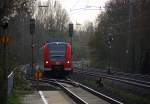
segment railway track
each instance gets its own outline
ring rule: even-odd
[[[121,82],[132,85],[145,88],[148,89],[150,89],[150,82],[148,81],[139,80],[131,78],[126,77],[122,77],[115,75],[111,75],[103,73],[94,72],[88,71],[84,71],[79,68],[75,68],[74,72],[80,73],[92,76],[99,77],[111,80],[113,80]]]
[[[146,75],[134,73],[130,73],[120,72],[112,70],[111,71],[111,75],[119,76],[122,77],[122,76],[125,77],[132,79],[140,80],[144,81],[143,80],[148,82],[149,80],[150,82],[150,75]],[[102,70],[95,68],[86,68],[88,67],[84,68],[80,67],[81,66],[74,65],[75,67],[73,68],[86,71],[91,71],[91,70],[96,73],[102,73],[107,74],[108,70]]]
[[[148,82],[149,80],[150,82],[150,75],[146,75],[138,74],[134,74],[121,72],[113,71],[113,73],[112,74],[117,76],[121,76],[128,77],[134,79],[136,78],[138,80],[144,80]]]
[[[68,80],[48,79],[44,78],[46,79],[40,79],[39,82],[42,82],[51,84],[60,88],[71,98],[78,104],[123,104],[123,103],[116,100],[103,94],[96,91],[84,85],[69,79]],[[29,79],[32,80],[34,79]]]

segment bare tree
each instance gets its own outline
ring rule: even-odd
[[[138,0],[127,0],[110,0],[106,5],[106,11],[99,15],[97,19],[97,25],[95,34],[91,39],[90,44],[91,50],[93,50],[91,54],[93,61],[96,65],[97,63],[99,67],[106,67],[107,65],[107,60],[108,58],[110,63],[115,69],[116,70],[132,72],[138,72],[142,71],[147,73],[150,66],[148,63],[150,62],[149,60],[150,58],[146,58],[150,52],[149,51],[150,47],[149,49],[148,43],[149,45],[149,23],[147,22],[149,17],[150,12],[149,6],[150,2],[147,0],[138,1]],[[110,50],[108,46],[112,45]],[[113,41],[109,41],[113,39]]]

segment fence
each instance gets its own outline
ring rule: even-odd
[[[8,76],[8,96],[11,96],[14,84],[14,71],[12,71]]]

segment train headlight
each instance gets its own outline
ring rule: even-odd
[[[50,62],[47,61],[44,63],[48,64]]]
[[[67,65],[68,64],[71,62],[67,61]]]

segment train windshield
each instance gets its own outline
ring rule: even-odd
[[[48,44],[48,46],[50,54],[50,59],[53,61],[59,61],[57,60],[62,61],[65,59],[66,48],[66,44],[64,43],[52,43]]]

